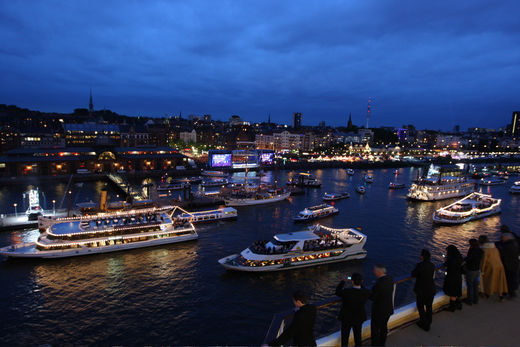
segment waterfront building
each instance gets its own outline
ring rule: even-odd
[[[46,148],[42,149],[24,148],[19,148],[8,151],[0,157],[0,176],[7,176],[62,175],[79,173],[79,170],[86,173],[119,172],[162,170],[174,169],[179,166],[189,167],[193,165],[187,157],[179,153],[176,149],[169,147],[116,147],[112,149],[95,150],[91,147],[67,147],[65,148]]]
[[[145,146],[150,144],[150,137],[148,132],[144,126],[134,125],[128,125],[124,124],[119,126],[120,128],[120,134],[121,138],[120,147],[128,147]]]
[[[67,146],[71,147],[84,146],[92,147],[93,146],[97,146],[116,145],[120,143],[121,138],[119,125],[108,124],[88,123],[77,124],[71,123],[73,124],[64,124],[65,137]]]

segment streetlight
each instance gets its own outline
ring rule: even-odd
[[[53,207],[53,215],[55,215],[55,202],[57,201],[53,200],[52,199]]]
[[[15,217],[17,217],[17,203],[15,203],[13,204],[15,211]]]

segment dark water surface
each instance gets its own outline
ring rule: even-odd
[[[195,241],[152,248],[58,260],[36,261],[0,260],[0,345],[66,344],[141,345],[146,344],[245,345],[260,344],[269,326],[273,313],[291,308],[290,294],[298,287],[311,293],[314,301],[332,297],[336,285],[347,272],[360,271],[366,276],[366,283],[369,287],[374,278],[370,271],[374,263],[386,263],[391,275],[396,277],[409,274],[417,261],[420,250],[425,247],[432,251],[434,262],[440,263],[446,245],[453,243],[466,253],[467,239],[485,233],[497,240],[499,224],[506,223],[518,233],[520,198],[507,193],[513,179],[508,184],[484,189],[503,199],[501,215],[457,226],[433,226],[431,216],[434,210],[454,200],[432,203],[409,202],[405,199],[406,189],[392,191],[387,188],[392,179],[408,184],[418,169],[406,168],[396,177],[393,170],[374,170],[374,182],[363,197],[355,192],[364,172],[360,171],[350,178],[343,169],[318,170],[313,172],[323,183],[322,189],[308,189],[305,195],[292,197],[289,201],[263,206],[239,208],[239,220],[198,227],[199,239]],[[275,273],[253,274],[227,272],[216,262],[220,258],[240,251],[257,239],[269,239],[276,233],[299,230],[303,226],[293,224],[292,217],[304,207],[319,203],[324,192],[346,190],[351,191],[351,198],[335,202],[341,214],[321,221],[327,225],[337,227],[360,227],[368,237],[366,248],[369,254],[365,260],[320,266]],[[13,199],[20,199],[25,186],[0,187],[0,212],[11,212]],[[37,239],[38,231],[0,232],[0,246]],[[320,313],[318,335],[337,330],[336,307]],[[85,183],[84,187],[74,189],[76,202],[97,199],[102,183]],[[52,209],[51,199],[60,200],[66,185],[45,183],[39,188],[46,193],[47,207]],[[412,300],[410,284],[398,288],[397,305],[402,304]],[[291,172],[268,172],[266,179],[281,183],[286,181]]]

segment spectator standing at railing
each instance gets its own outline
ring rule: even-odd
[[[352,287],[344,289],[345,284],[349,279],[347,277],[338,284],[335,292],[342,300],[342,306],[338,318],[341,322],[341,346],[348,346],[351,328],[353,330],[355,345],[360,347],[362,343],[362,337],[361,333],[362,329],[362,323],[367,319],[365,305],[370,295],[369,291],[362,287],[363,280],[362,275],[358,273],[355,273],[351,275]]]
[[[373,271],[377,278],[376,282],[371,290],[370,299],[373,301],[371,313],[371,345],[376,346],[384,346],[386,341],[388,329],[387,326],[389,318],[393,314],[394,284],[393,278],[387,275],[387,271],[385,265],[379,264],[375,266]]]
[[[292,339],[291,346],[316,346],[316,340],[313,332],[316,316],[317,309],[314,305],[308,304],[308,299],[306,294],[300,290],[293,293],[293,302],[296,308],[292,322],[283,332],[280,336],[270,342],[269,341],[269,346],[276,346],[285,345]]]
[[[478,241],[475,239],[470,239],[469,242],[470,247],[468,251],[467,255],[465,259],[465,273],[467,288],[467,298],[464,300],[466,304],[470,305],[474,304],[478,304],[479,296],[480,269],[483,256],[483,252],[479,245]]]
[[[489,242],[487,235],[481,235],[479,238],[479,242],[484,253],[481,266],[482,290],[484,294],[487,298],[497,292],[501,301],[508,291],[504,267],[501,260],[499,252],[494,243]]]
[[[420,319],[417,325],[425,331],[429,331],[432,321],[432,305],[436,290],[434,280],[435,267],[430,260],[431,256],[430,251],[423,249],[420,256],[421,262],[417,264],[415,268],[412,272],[412,277],[416,278],[414,289],[416,296],[416,303],[420,318]]]
[[[443,288],[445,294],[450,297],[450,300],[448,310],[453,312],[457,309],[462,309],[462,304],[460,300],[462,293],[462,266],[463,260],[462,256],[455,245],[449,245],[446,249],[446,260],[444,264],[446,268],[446,273]]]
[[[511,233],[503,233],[501,238],[502,240],[500,250],[501,259],[504,267],[507,283],[509,296],[512,298],[516,296],[516,291],[518,288],[518,281],[519,253],[519,247],[514,235]]]

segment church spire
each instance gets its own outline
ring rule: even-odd
[[[89,106],[89,112],[92,113],[93,111],[93,101],[92,94],[92,90],[90,87],[90,91]]]
[[[347,129],[350,130],[351,130],[353,126],[352,123],[351,114],[349,111],[349,117],[347,125]]]

